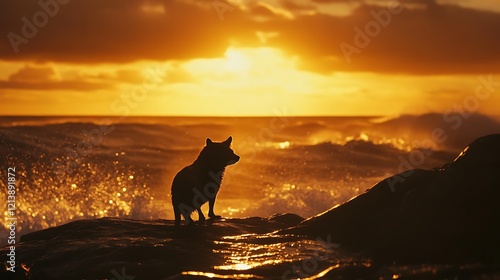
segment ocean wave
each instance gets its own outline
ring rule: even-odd
[[[375,125],[376,130],[380,131],[387,135],[411,135],[411,141],[416,146],[422,146],[437,149],[446,149],[456,151],[467,145],[474,140],[482,136],[500,132],[500,122],[491,117],[475,113],[463,112],[448,112],[444,114],[434,113],[419,115],[403,115]],[[436,136],[436,134],[441,135],[443,136]]]
[[[86,118],[81,121],[63,118],[59,124],[56,118],[43,125],[0,126],[0,158],[5,159],[6,164],[19,169],[20,213],[20,229],[24,233],[57,225],[79,218],[94,218],[108,216],[147,218],[173,217],[169,195],[172,178],[181,168],[192,163],[204,144],[206,136],[224,140],[231,133],[234,138],[234,150],[243,157],[239,163],[228,168],[216,206],[217,212],[230,217],[265,216],[278,212],[293,212],[305,216],[313,215],[363,192],[381,179],[399,171],[404,161],[409,161],[413,149],[406,145],[407,141],[380,130],[376,133],[367,130],[370,124],[367,118],[341,119],[324,118],[290,120],[291,130],[277,130],[263,138],[259,136],[262,131],[268,131],[269,119],[225,119],[207,128],[195,122],[207,120],[157,119],[141,122],[134,119],[102,127]],[[455,153],[437,152],[433,150],[416,168],[437,168],[454,158]],[[364,127],[365,131],[349,132],[353,127]],[[311,133],[300,134],[301,129],[309,129]],[[5,183],[5,173],[1,172],[0,179]],[[5,193],[0,193],[0,199],[5,199]]]

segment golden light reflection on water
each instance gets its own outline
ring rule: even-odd
[[[227,271],[230,270],[249,270],[249,269],[266,265],[279,264],[285,260],[283,252],[286,251],[286,246],[284,243],[266,244],[261,244],[245,242],[236,242],[239,241],[245,241],[251,236],[240,236],[236,237],[225,238],[229,241],[215,241],[215,245],[221,245],[222,249],[218,249],[214,250],[214,253],[224,255],[224,264],[214,267],[214,269]]]
[[[256,142],[255,145],[258,148],[264,148],[281,149],[287,149],[291,147],[292,145],[293,144],[289,141],[284,141],[282,142]]]
[[[235,215],[241,214],[247,210],[247,208],[245,207],[239,208],[227,207],[221,211],[222,214],[227,215],[232,217],[233,216],[237,216]]]
[[[213,252],[224,257],[224,263],[214,267],[214,269],[224,271],[244,271],[265,266],[271,266],[309,259],[319,252],[323,255],[332,253],[332,252],[313,240],[300,240],[295,236],[283,236],[259,235],[250,234],[245,235],[225,237],[223,241],[215,241],[215,246],[220,247]]]
[[[437,149],[437,146],[426,147],[422,147],[417,145],[412,144],[411,141],[405,139],[400,137],[388,137],[384,136],[370,135],[367,133],[360,133],[358,136],[332,137],[311,136],[306,142],[293,142],[289,141],[277,142],[263,142],[255,143],[257,148],[271,148],[279,150],[288,149],[294,147],[294,145],[298,144],[315,145],[323,143],[331,143],[339,145],[344,145],[349,142],[354,141],[371,142],[376,145],[389,145],[399,150],[408,152],[414,149],[419,148],[426,148]]]
[[[278,143],[278,147],[281,149],[285,149],[290,147],[290,142],[288,141],[284,141],[286,142],[282,142]]]
[[[331,271],[340,267],[340,266],[338,263],[337,265],[331,266],[317,274],[313,276],[305,278],[302,279],[304,280],[313,280],[320,279],[326,275]]]
[[[356,141],[371,142],[377,145],[390,145],[399,150],[408,152],[413,149],[418,148],[410,143],[411,142],[402,138],[393,137],[393,138],[377,136],[370,136],[366,133],[361,133],[357,136],[349,136],[344,139],[339,139],[333,142],[334,143],[342,145],[346,144],[347,142]]]
[[[228,279],[263,279],[265,278],[256,275],[250,274],[237,274],[225,275],[207,272],[189,271],[185,272],[182,272],[182,275],[200,276],[209,278]]]
[[[252,268],[252,266],[246,263],[236,263],[238,264],[224,265],[220,266],[216,266],[214,267],[215,269],[224,270],[247,270]]]

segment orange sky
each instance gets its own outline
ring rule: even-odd
[[[0,3],[0,34],[5,34],[0,41],[0,115],[192,115],[196,116],[271,115],[284,111],[291,115],[390,115],[458,110],[468,110],[497,116],[500,100],[500,3],[495,0],[318,0],[310,1],[288,0],[143,0],[61,0],[23,1],[7,0]]]

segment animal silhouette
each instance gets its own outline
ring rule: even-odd
[[[201,206],[208,201],[209,205],[209,210],[208,214],[210,218],[220,218],[214,212],[214,206],[217,194],[220,188],[226,166],[234,164],[239,161],[240,157],[234,153],[230,146],[232,141],[231,135],[228,139],[222,142],[214,142],[209,138],[206,139],[206,145],[202,150],[195,161],[191,165],[187,166],[177,173],[173,180],[171,191],[172,202],[175,218],[175,225],[180,225],[182,215],[187,224],[192,223],[191,212],[198,211],[199,221],[204,221],[205,217],[201,210]]]

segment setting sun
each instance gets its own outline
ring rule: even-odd
[[[225,70],[229,71],[230,72],[239,72],[239,73],[248,71],[252,66],[251,62],[251,58],[247,57],[243,52],[233,48],[229,48],[225,53],[226,60],[225,63]]]
[[[87,14],[90,10],[79,1],[57,5],[57,17],[44,23],[40,18],[27,16],[26,7],[16,6],[9,12],[8,23],[0,27],[8,39],[0,42],[0,111],[6,115],[120,115],[122,111],[132,115],[261,116],[273,114],[273,109],[286,107],[292,114],[305,116],[326,115],[397,115],[403,113],[443,112],[464,101],[484,79],[495,86],[497,78],[493,77],[500,68],[496,30],[499,5],[486,0],[473,2],[457,0],[457,4],[437,3],[402,3],[397,9],[391,6],[391,1],[331,2],[305,4],[299,0],[258,2],[250,1],[215,1],[211,4],[192,1],[155,1],[145,3],[123,3],[110,10],[96,4],[97,14]],[[431,16],[443,11],[449,15],[447,24],[461,26],[463,18],[474,19],[470,29],[484,32],[449,33],[431,26],[442,26],[442,19]],[[495,94],[477,108],[478,113],[496,115],[500,95]],[[80,24],[88,16],[93,17],[92,25]],[[127,99],[140,91],[140,97],[132,102]],[[423,26],[416,32],[406,32],[415,26]],[[125,106],[113,106],[119,99]],[[42,9],[35,2],[32,9]],[[460,42],[476,42],[470,46]],[[98,33],[93,26],[100,26]]]

